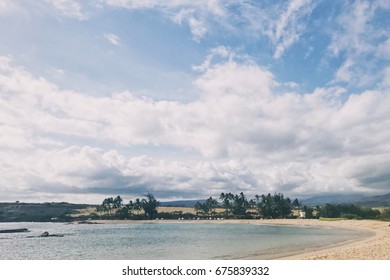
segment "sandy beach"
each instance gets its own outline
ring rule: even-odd
[[[317,248],[306,251],[292,252],[289,255],[277,256],[273,259],[298,260],[390,260],[390,222],[370,220],[348,220],[326,221],[315,219],[287,219],[281,220],[202,220],[199,222],[222,223],[239,223],[262,224],[290,226],[302,226],[306,227],[311,226],[316,227],[339,228],[343,228],[369,232],[371,233],[369,237],[358,240],[353,240],[339,244],[335,244],[331,246]],[[110,220],[106,221],[97,220],[98,223],[135,223],[150,222],[152,221],[114,221]],[[152,222],[197,222],[199,221],[191,221],[160,220]],[[262,259],[262,256],[253,255],[247,259]]]
[[[286,219],[284,220],[262,220],[250,221],[250,223],[257,224],[283,225],[288,226],[306,226],[349,229],[361,231],[372,232],[369,237],[358,240],[351,240],[351,241],[324,247],[309,250],[305,252],[291,252],[291,255],[275,257],[275,259],[296,260],[390,260],[390,222],[370,220],[347,220],[325,221],[314,219]],[[261,259],[261,256],[255,256],[250,259]],[[240,221],[244,222],[248,221]]]
[[[287,257],[279,258],[281,259],[304,260],[390,260],[390,222],[367,220],[346,220],[332,221],[310,220],[300,220],[265,220],[260,222],[263,224],[270,224],[302,226],[317,226],[349,228],[349,229],[370,231],[374,234],[372,236],[364,239],[335,245],[330,247],[320,248],[312,252],[295,254]]]

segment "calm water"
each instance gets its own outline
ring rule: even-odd
[[[43,223],[0,223],[0,229],[27,228],[32,232],[22,233],[0,234],[0,259],[43,259],[47,260],[56,259],[161,259],[237,259],[260,254],[264,259],[268,259],[274,254],[285,254],[298,250],[309,250],[322,245],[328,245],[363,237],[364,233],[348,230],[324,228],[292,227],[260,225],[209,223],[197,222],[193,223],[148,223],[126,224],[79,224]],[[64,237],[53,237],[43,238],[37,237],[46,230],[52,234],[64,234]]]

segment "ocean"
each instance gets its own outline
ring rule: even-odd
[[[309,251],[319,247],[361,238],[368,234],[361,232],[345,229],[320,228],[289,226],[278,226],[230,223],[213,223],[198,221],[190,222],[163,222],[124,223],[106,224],[74,224],[52,223],[0,223],[0,230],[6,229],[27,228],[31,232],[15,233],[0,233],[0,260],[53,260],[57,259],[84,260],[155,260],[184,260],[195,259],[199,260],[218,259],[240,259],[258,256],[262,259],[271,259],[277,256],[291,254],[298,251]],[[61,237],[39,237],[45,230],[51,234],[64,235]]]

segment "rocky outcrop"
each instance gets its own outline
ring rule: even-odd
[[[17,229],[12,229],[0,230],[0,233],[16,233],[29,232],[29,230],[25,228],[21,228]]]

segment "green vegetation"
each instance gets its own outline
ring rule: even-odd
[[[275,194],[271,196],[270,194],[267,195],[255,196],[256,202],[256,209],[258,213],[264,218],[281,218],[291,217],[293,207],[290,198],[284,198],[284,195],[279,193],[280,194]]]
[[[93,218],[122,219],[152,219],[156,218],[158,213],[157,210],[160,205],[160,203],[151,193],[147,193],[141,201],[138,197],[134,203],[131,199],[127,205],[123,205],[123,200],[119,195],[115,198],[110,197],[103,200],[102,204],[96,207],[96,211],[99,213],[104,213],[101,215]],[[141,214],[141,210],[145,211]]]
[[[285,198],[283,194],[256,195],[253,199],[248,200],[244,193],[242,192],[238,194],[226,193],[221,193],[219,198],[221,202],[220,203],[215,199],[211,197],[207,199],[204,203],[197,202],[195,206],[195,210],[198,217],[209,218],[214,217],[219,218],[236,219],[261,218],[292,218],[292,212],[293,206],[290,198]],[[224,211],[216,213],[216,208],[222,208]]]
[[[390,208],[385,208],[381,214],[380,217],[380,219],[385,220],[390,220]]]
[[[152,219],[156,216],[157,212],[157,208],[160,206],[160,202],[156,200],[152,194],[149,193],[145,195],[146,199],[142,199],[141,203],[141,207],[144,211],[146,216],[150,219]]]
[[[71,216],[72,214],[76,214],[79,210],[84,209],[92,205],[80,204],[72,204],[63,202],[61,203],[27,203],[16,202],[12,203],[0,203],[0,222],[51,222],[56,221],[61,222],[74,220]]]
[[[255,195],[253,199],[248,200],[243,192],[239,194],[225,193],[221,193],[220,198],[220,203],[211,197],[203,203],[198,202],[195,206],[195,210],[198,216],[203,217],[213,217],[241,219],[263,218],[268,219],[273,219],[296,218],[293,214],[293,210],[305,212],[305,218],[320,218],[324,220],[353,219],[390,219],[390,208],[384,210],[382,214],[379,210],[366,207],[360,207],[353,204],[326,204],[322,206],[310,207],[302,204],[296,199],[292,200],[280,193],[261,195]],[[215,208],[222,208],[223,211],[217,212]]]
[[[166,213],[168,212],[157,213],[160,203],[151,193],[146,194],[142,200],[138,198],[134,201],[129,201],[128,205],[123,205],[123,200],[119,195],[115,198],[110,197],[104,199],[101,205],[97,206],[96,210],[98,214],[93,218],[106,219],[153,219],[157,218],[172,219],[185,218],[189,219],[202,218],[225,218],[230,219],[267,218],[293,218],[292,212],[293,206],[290,198],[285,198],[283,194],[256,195],[254,199],[248,200],[244,193],[242,192],[238,194],[226,193],[221,193],[220,198],[220,203],[215,199],[210,197],[203,202],[198,201],[194,206],[195,214],[185,213],[185,215],[182,211]]]
[[[202,219],[218,218],[231,219],[256,219],[260,218],[269,219],[274,219],[297,218],[298,212],[305,212],[305,218],[318,218],[331,221],[343,219],[390,219],[390,208],[384,210],[382,214],[379,210],[365,207],[360,207],[353,204],[326,204],[322,206],[310,207],[302,204],[296,199],[292,200],[280,193],[270,194],[255,195],[252,199],[248,199],[244,193],[235,194],[230,193],[221,193],[218,200],[212,197],[210,197],[203,202],[197,201],[194,207],[195,214],[185,213],[181,211],[163,212],[157,212],[160,203],[151,193],[147,193],[142,199],[136,198],[134,201],[130,200],[128,204],[124,205],[122,199],[119,195],[115,198],[110,197],[103,200],[102,204],[96,207],[97,214],[92,214],[90,218],[105,219],[178,219],[178,218],[193,219],[201,218]]]
[[[217,200],[216,200],[211,197],[209,197],[204,203],[198,202],[196,203],[194,207],[197,215],[199,216],[200,215],[212,216],[216,214],[216,213],[215,209],[218,207],[218,203]]]
[[[218,200],[212,197],[195,203],[194,212],[183,209],[171,210],[164,206],[165,212],[158,212],[161,203],[150,193],[145,194],[143,198],[137,198],[124,204],[121,196],[105,198],[100,205],[96,206],[83,204],[55,203],[0,203],[0,222],[60,222],[93,219],[137,219],[141,220],[150,219],[216,219],[220,218],[229,219],[274,219],[297,218],[300,212],[305,212],[305,218],[319,218],[323,220],[356,219],[373,219],[390,220],[390,208],[375,209],[357,206],[353,204],[326,204],[321,206],[311,207],[302,204],[296,199],[292,200],[280,193],[256,195],[249,200],[243,192],[236,194],[228,193],[221,193]]]
[[[357,219],[378,219],[381,215],[380,211],[370,208],[362,208],[353,204],[340,204],[338,205],[326,204],[319,209],[319,217],[330,218],[334,218]]]

